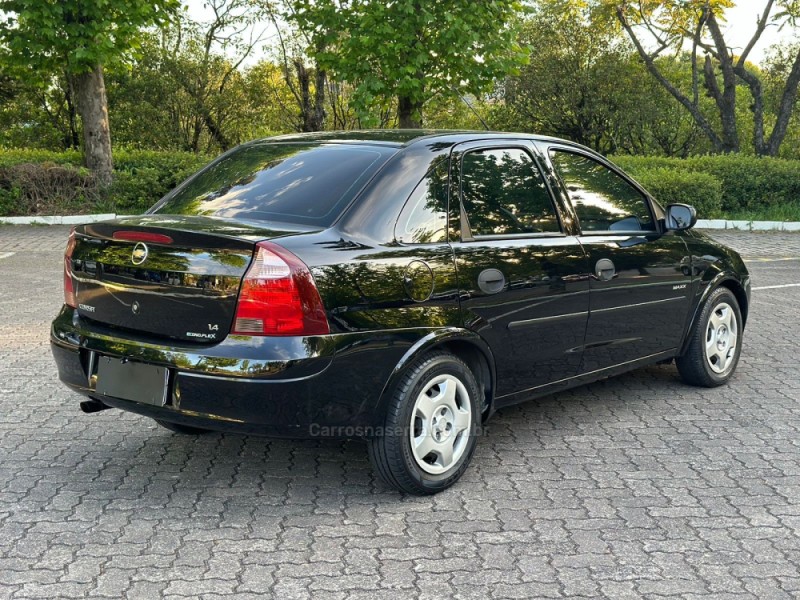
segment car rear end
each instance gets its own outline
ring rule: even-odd
[[[61,381],[88,398],[82,406],[88,412],[114,406],[169,422],[211,429],[232,429],[279,436],[305,437],[311,424],[337,421],[324,392],[336,387],[325,381],[335,353],[325,309],[308,266],[280,242],[306,236],[310,243],[330,225],[397,149],[386,147],[302,143],[248,146],[220,159],[165,198],[146,215],[78,227],[70,235],[64,259],[64,305],[52,325],[51,342]]]

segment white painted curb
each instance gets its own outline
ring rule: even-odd
[[[92,223],[114,219],[123,215],[110,214],[96,214],[82,215],[60,216],[38,216],[0,217],[0,223],[19,225],[41,224],[42,225],[74,225],[88,223]]]
[[[756,231],[775,231],[800,232],[800,222],[762,221],[730,220],[716,219],[711,220],[698,220],[695,227],[700,229],[723,230]]]
[[[696,227],[700,229],[719,230],[800,232],[800,222],[762,221],[729,220],[721,219],[701,220],[697,221]],[[36,216],[14,217],[0,217],[0,223],[16,225],[28,225],[32,224],[51,225],[72,225],[104,221],[126,216],[110,213],[106,214],[73,215],[67,216]]]

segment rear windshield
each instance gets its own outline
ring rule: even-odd
[[[234,150],[188,180],[185,185],[166,197],[151,209],[150,213],[208,216],[284,222],[326,227],[332,224],[364,185],[397,149],[392,147],[336,144],[289,144],[264,143],[244,146]]]

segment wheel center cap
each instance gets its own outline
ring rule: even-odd
[[[729,331],[726,326],[722,325],[719,329],[717,337],[718,337],[718,348],[722,350],[727,346],[728,342],[729,335]]]
[[[444,407],[437,409],[431,420],[431,430],[434,440],[438,442],[443,442],[448,438],[453,429],[452,420],[452,414],[448,407]]]

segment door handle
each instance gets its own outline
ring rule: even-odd
[[[616,271],[614,263],[609,259],[604,259],[599,260],[596,264],[595,269],[595,275],[598,280],[604,281],[608,281],[616,277]]]
[[[496,269],[486,269],[479,274],[477,283],[479,288],[486,294],[494,294],[502,291],[505,287],[506,280],[502,272]]]

